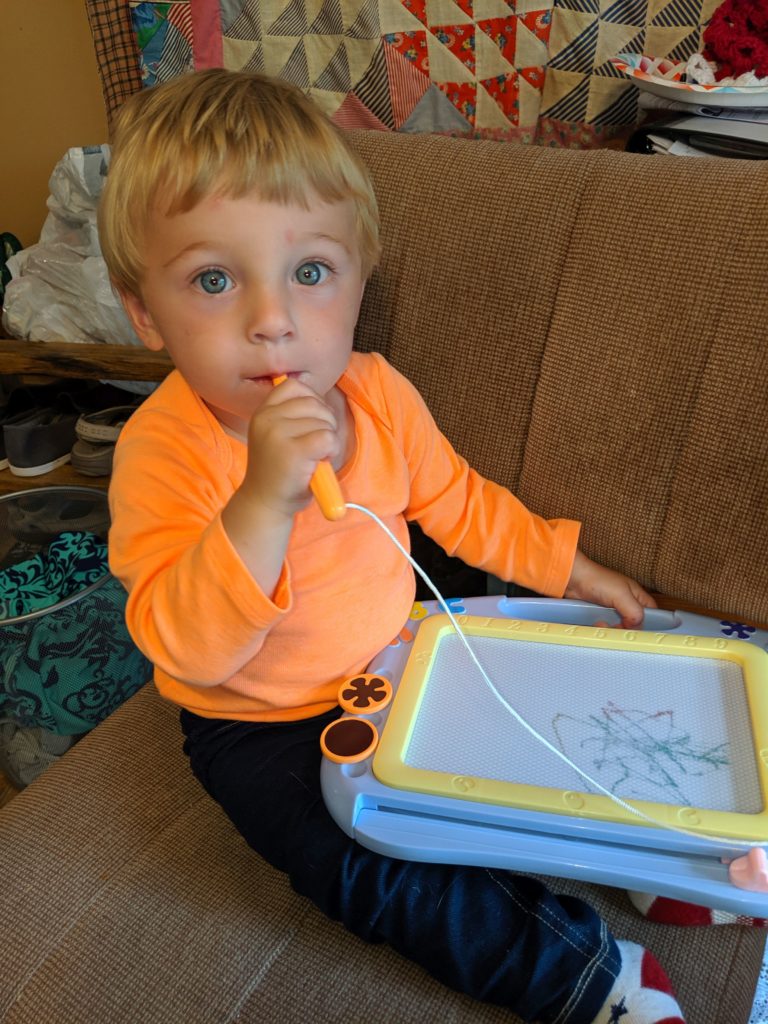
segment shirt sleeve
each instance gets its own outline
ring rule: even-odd
[[[163,414],[138,411],[124,430],[117,446],[109,494],[112,522],[109,539],[110,569],[129,591],[126,613],[127,626],[138,647],[157,666],[172,677],[203,687],[224,683],[259,651],[270,628],[291,609],[291,589],[288,568],[284,566],[274,594],[267,597],[248,571],[224,530],[220,514],[235,489],[215,447],[178,421],[171,423]],[[181,433],[184,444],[169,446],[168,437]]]
[[[481,476],[458,454],[440,431],[418,391],[393,368],[381,360],[380,371],[392,426],[400,441],[409,466],[411,489],[406,517],[414,521],[449,554],[507,581],[514,582],[547,596],[562,597],[569,580],[577,548],[580,523],[565,519],[546,520],[532,512],[507,489]]]

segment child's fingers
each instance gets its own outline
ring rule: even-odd
[[[645,591],[643,589],[637,597],[644,608],[649,608],[654,609],[658,607],[657,603],[652,596]]]
[[[616,595],[615,608],[621,619],[620,625],[625,628],[637,629],[641,627],[644,619],[644,609],[649,608],[657,608],[656,603],[649,593],[635,581],[626,577],[626,586]]]
[[[655,608],[656,604],[653,598],[635,581],[624,575],[593,562],[578,550],[574,563],[571,578],[565,592],[566,597],[590,601],[602,605],[607,608],[614,608],[620,619],[619,626],[628,629],[637,629],[642,627],[645,608]],[[602,621],[595,625],[604,625]]]
[[[619,625],[621,628],[628,629],[638,629],[642,627],[644,617],[642,611],[639,613],[631,613],[622,615]]]
[[[326,422],[332,429],[336,429],[337,423],[333,410],[315,394],[307,394],[295,396],[280,396],[275,393],[273,398],[272,394],[263,407],[272,416],[277,415],[287,420],[309,419],[314,418]]]
[[[332,459],[338,454],[339,448],[338,437],[334,430],[328,428],[326,424],[313,419],[291,421],[291,431],[287,436],[287,440],[295,444],[300,458],[316,463],[324,459]]]
[[[335,435],[336,420],[331,421],[324,417],[312,415],[288,417],[280,421],[279,430],[281,436],[287,439],[301,438],[316,432]]]
[[[279,392],[295,382],[287,382],[278,387],[260,409],[254,415],[249,426],[249,444],[257,450],[273,449],[277,452],[284,446],[316,432],[327,435],[317,458],[324,458],[336,454],[337,419],[332,409],[306,387],[298,394],[280,396]],[[314,450],[310,445],[309,452],[313,454]]]

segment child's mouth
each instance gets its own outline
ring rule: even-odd
[[[254,383],[261,385],[267,385],[272,386],[276,378],[289,378],[296,379],[301,375],[298,371],[281,371],[247,378],[247,379]]]

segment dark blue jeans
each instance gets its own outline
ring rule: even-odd
[[[325,725],[340,713],[337,709],[325,715],[294,723],[258,723],[205,719],[183,710],[180,721],[186,737],[184,747],[194,772],[211,797],[219,803],[251,847],[276,868],[287,874],[295,890],[315,903],[322,912],[368,942],[385,942],[448,986],[481,1000],[510,1008],[525,1019],[560,1024],[591,1024],[606,996],[619,969],[619,952],[604,923],[588,905],[574,898],[556,896],[537,880],[499,870],[403,861],[373,853],[348,837],[329,816],[321,794],[319,736]]]

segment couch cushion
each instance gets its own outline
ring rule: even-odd
[[[493,143],[355,132],[349,134],[371,169],[383,219],[383,262],[366,289],[357,335],[358,348],[383,352],[420,390],[442,430],[477,470],[515,489],[518,483],[538,377],[574,225],[569,202],[552,198],[579,192],[590,167],[560,151]]]
[[[385,256],[365,295],[358,335],[359,347],[379,349],[418,386],[445,434],[480,472],[513,489],[530,508],[546,516],[583,520],[582,547],[594,558],[637,578],[652,590],[759,622],[768,622],[768,431],[768,347],[765,343],[768,300],[761,269],[768,263],[768,167],[763,161],[685,160],[612,152],[570,152],[446,139],[351,133],[355,144],[371,167],[382,211]]]
[[[664,159],[663,176],[655,158],[605,152],[580,155],[591,168],[578,194],[576,225],[565,262],[537,390],[519,496],[547,514],[563,514],[584,520],[583,543],[589,555],[639,578],[659,592],[763,622],[768,621],[765,566],[768,561],[768,433],[756,425],[768,423],[768,350],[765,344],[768,292],[755,268],[765,266],[768,255],[768,225],[763,198],[768,187],[768,167],[758,161]],[[733,196],[733,201],[713,203],[712,196]]]

